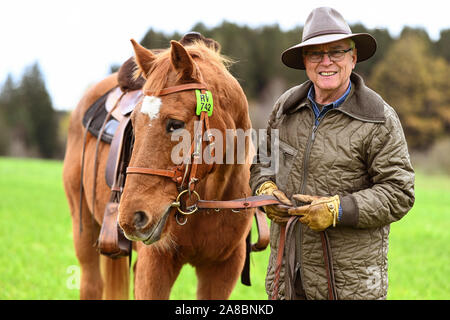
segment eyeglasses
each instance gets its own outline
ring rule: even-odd
[[[323,61],[322,60],[324,55],[327,54],[330,60],[334,62],[336,62],[341,61],[344,57],[345,53],[346,53],[354,49],[352,46],[351,48],[344,50],[333,50],[325,52],[326,51],[308,51],[304,52],[304,56],[308,59],[308,61],[315,63]]]

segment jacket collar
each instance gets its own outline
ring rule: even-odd
[[[336,110],[340,111],[358,120],[370,122],[385,122],[384,109],[385,102],[378,94],[366,86],[362,78],[357,73],[352,73],[350,77],[352,84],[352,88],[347,98]],[[308,107],[307,95],[309,90],[313,83],[309,80],[295,88],[287,98],[282,108],[282,113],[287,114],[293,113],[303,107]]]

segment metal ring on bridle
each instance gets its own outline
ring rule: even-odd
[[[175,217],[176,221],[178,225],[182,226],[186,224],[188,219],[185,215],[184,217],[184,221],[182,223],[179,218],[179,214],[177,213],[176,212]]]
[[[196,212],[198,209],[197,205],[193,205],[195,206],[193,210],[191,211],[186,212],[180,209],[180,206],[177,206],[177,209],[181,214],[186,215],[190,215]],[[183,194],[190,191],[187,189],[182,191],[178,194],[178,195],[175,203],[180,203],[180,199]],[[198,193],[194,190],[189,194],[193,194],[197,197],[197,201],[200,200],[200,197]]]

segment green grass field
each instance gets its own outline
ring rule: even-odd
[[[72,286],[78,262],[75,256],[72,241],[71,220],[62,185],[62,163],[58,161],[0,158],[0,243],[1,247],[0,260],[0,299],[78,299],[79,291]],[[418,173],[416,177],[416,203],[410,213],[399,222],[392,224],[389,249],[389,284],[388,299],[450,299],[450,187],[450,176],[428,176]],[[251,269],[252,287],[247,287],[238,283],[230,299],[267,299],[264,287],[264,280],[268,259],[269,249],[252,254]],[[192,267],[185,265],[173,289],[171,299],[195,299],[196,284],[195,273]]]

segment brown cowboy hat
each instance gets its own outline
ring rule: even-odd
[[[339,12],[332,8],[326,7],[321,7],[313,10],[308,17],[303,29],[302,42],[285,50],[282,54],[281,60],[286,66],[297,69],[305,69],[302,56],[302,48],[306,46],[324,44],[348,38],[352,38],[357,49],[357,63],[369,59],[375,53],[377,45],[375,40],[369,33],[358,33],[354,34],[347,23]]]

